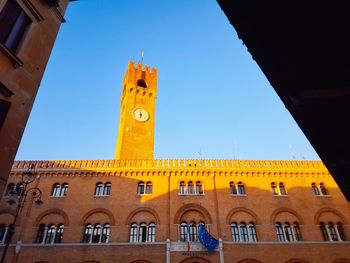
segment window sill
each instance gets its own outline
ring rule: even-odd
[[[11,51],[2,43],[0,43],[0,51],[3,53],[12,61],[13,65],[15,68],[23,66],[24,63]]]
[[[81,242],[81,244],[83,244],[86,245],[84,244],[89,245],[96,245],[107,244],[110,242]]]
[[[315,195],[315,197],[320,198],[331,198],[331,195]]]
[[[230,196],[235,197],[245,197],[248,195],[246,194],[230,194]]]
[[[65,198],[67,196],[50,196],[50,198],[55,198],[53,199],[58,198]]]
[[[111,195],[95,195],[93,196],[98,198],[99,197],[109,197]]]
[[[200,194],[196,194],[182,193],[178,193],[178,195],[183,196],[204,196],[205,194],[204,193]]]
[[[157,243],[155,241],[153,242],[147,241],[145,242],[129,242],[129,244],[133,244],[144,245]]]
[[[152,196],[152,194],[137,194],[137,196]]]
[[[277,197],[286,198],[289,196],[287,195],[273,195],[273,197]]]
[[[236,244],[238,243],[241,244],[251,244],[254,243],[252,244],[257,243],[260,241],[230,241]]]

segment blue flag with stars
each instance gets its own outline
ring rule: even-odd
[[[202,245],[206,247],[209,253],[213,253],[217,247],[219,243],[219,241],[211,236],[206,229],[204,224],[200,224],[199,226],[198,237]]]

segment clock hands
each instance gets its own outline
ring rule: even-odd
[[[145,109],[135,108],[132,114],[134,119],[138,121],[143,122],[147,121],[149,119],[149,115],[147,111]]]

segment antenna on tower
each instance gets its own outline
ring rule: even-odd
[[[233,156],[233,160],[238,160],[239,158],[239,149],[237,145],[236,141],[234,141]]]
[[[201,146],[198,153],[200,157],[200,160],[202,160],[202,149]]]
[[[291,144],[287,145],[289,146],[290,152],[292,156],[292,159],[295,160],[296,159],[296,155],[295,154],[294,149],[292,149],[292,145]]]
[[[142,48],[141,57],[141,65],[143,62],[144,54],[144,50]]]
[[[198,153],[200,157],[200,164],[202,167],[203,163],[202,150],[202,149],[201,146]]]

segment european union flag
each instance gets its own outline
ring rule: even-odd
[[[206,247],[209,253],[213,253],[217,247],[219,243],[219,241],[211,236],[206,229],[204,224],[200,224],[199,227],[198,238],[202,245]]]

